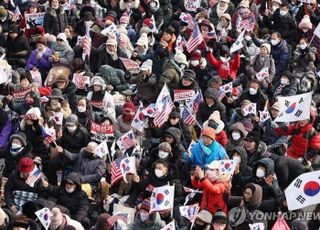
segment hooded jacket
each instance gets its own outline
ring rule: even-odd
[[[65,207],[70,211],[70,214],[71,218],[76,220],[80,222],[86,217],[88,216],[89,206],[89,201],[86,193],[82,190],[81,189],[81,185],[80,178],[77,173],[70,173],[65,179],[61,185],[62,186],[55,186],[49,185],[48,190],[48,192],[52,195],[57,198],[57,202],[56,203]],[[77,186],[76,187],[75,191],[71,193],[68,193],[65,188],[65,184],[67,180],[73,181]]]
[[[163,134],[163,135],[167,134],[171,135],[174,139],[174,141],[171,145],[173,157],[174,160],[176,160],[182,157],[183,151],[184,153],[185,149],[181,143],[181,133],[180,129],[179,129],[175,127],[169,127]]]
[[[134,223],[132,223],[127,226],[127,230],[147,230],[145,229],[152,230],[158,230],[163,228],[166,224],[162,219],[161,221],[160,214],[157,212],[153,212],[155,213],[150,214],[151,220],[150,220],[146,222],[142,222],[139,213],[135,218]]]
[[[28,41],[23,32],[24,31],[19,31],[17,37],[13,39],[9,36],[8,35],[5,45],[6,50],[7,48],[7,57],[10,58],[27,58],[30,52],[30,47]],[[18,54],[20,55],[15,54],[18,52],[23,52],[23,54]]]
[[[173,91],[177,86],[182,75],[182,73],[179,67],[176,63],[173,58],[166,60],[166,61],[163,66],[163,71],[160,77],[159,82],[159,89],[162,89],[163,85],[166,83],[169,89],[169,90]]]
[[[247,188],[251,188],[251,190],[253,190],[252,196],[248,202],[245,201],[244,204],[247,210],[251,212],[254,210],[258,209],[262,201],[263,193],[262,187],[260,185],[252,183],[248,183],[244,188],[244,192]]]
[[[254,163],[264,157],[268,157],[270,154],[267,149],[267,147],[265,143],[261,141],[260,141],[255,151],[251,153],[249,151],[248,154],[248,165],[252,167]]]
[[[235,147],[239,146],[243,147],[244,145],[244,139],[247,134],[247,132],[244,127],[242,123],[238,122],[237,122],[233,124],[229,127],[229,133],[228,131],[229,138],[227,143],[226,148],[227,153],[231,153],[232,150],[236,148]],[[239,140],[237,141],[233,140],[231,134],[234,131],[239,131],[241,136]]]
[[[82,148],[88,144],[90,140],[90,135],[87,130],[82,127],[81,127],[78,125],[77,129],[73,132],[75,133],[70,133],[67,128],[64,128],[62,137],[60,139],[58,144],[69,151],[73,153],[78,153],[81,149]]]

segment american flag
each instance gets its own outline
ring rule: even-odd
[[[112,162],[111,167],[111,185],[112,185],[121,179],[123,178],[122,173],[120,168],[120,164],[123,159],[125,159],[125,156],[123,156],[121,157],[116,159]]]
[[[12,21],[15,22],[19,20],[21,15],[21,13],[19,9],[20,8],[16,6],[16,7],[13,13],[12,17]]]
[[[190,113],[190,112],[187,108],[183,108],[182,113],[182,119],[186,125],[190,126],[191,125],[196,121],[194,114]]]
[[[203,97],[201,91],[198,91],[196,95],[194,97],[192,101],[192,103],[193,113],[197,113],[197,112],[199,108],[200,103],[203,101]]]
[[[243,29],[247,31],[252,31],[254,28],[255,24],[255,20],[254,18],[250,18],[242,20],[242,19],[240,16],[238,20],[237,29],[238,31],[242,31]]]
[[[113,226],[118,220],[122,220],[126,225],[128,221],[128,213],[118,213],[116,214],[115,214],[112,216],[107,220],[110,225]]]
[[[120,137],[117,141],[117,145],[119,146],[120,150],[124,152],[126,150],[132,147],[135,143],[135,139],[134,134],[132,130],[129,131]]]
[[[200,31],[198,24],[197,23],[194,27],[191,37],[189,39],[186,44],[187,51],[190,53],[199,45],[203,42],[203,37]]]
[[[155,126],[160,127],[166,122],[169,116],[169,115],[174,107],[169,91],[165,83],[157,99],[156,104],[156,110],[154,114],[154,118],[153,123],[154,121]]]
[[[30,187],[34,187],[34,183],[40,178],[41,178],[42,174],[42,172],[39,168],[35,167],[31,175],[27,178],[26,182]]]
[[[82,57],[84,61],[86,57],[90,58],[91,48],[91,43],[90,30],[89,25],[86,25],[86,33],[84,37],[83,38],[83,53]]]

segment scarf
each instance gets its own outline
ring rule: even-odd
[[[66,41],[67,42],[62,42],[64,43],[57,45],[59,44],[56,45],[55,50],[56,51],[58,51],[59,52],[64,50],[68,48],[69,47],[69,43]]]
[[[201,149],[203,150],[206,155],[210,155],[211,153],[211,149],[209,147],[205,146],[202,139],[199,140],[201,141],[199,141]]]

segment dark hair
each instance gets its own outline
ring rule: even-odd
[[[277,31],[275,31],[271,33],[277,35],[277,37],[282,38],[281,34]]]
[[[285,7],[286,7],[288,10],[289,6],[287,2],[285,2],[281,4],[280,7],[280,8]]]
[[[70,64],[73,70],[73,71],[77,71],[85,68],[85,63],[82,58],[76,58],[72,60]]]
[[[21,80],[26,79],[27,79],[29,83],[32,83],[33,81],[31,74],[29,71],[26,71],[20,74],[20,83],[21,81]]]

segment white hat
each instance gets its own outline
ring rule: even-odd
[[[271,45],[267,43],[262,43],[264,44],[261,44],[260,48],[264,47],[268,50],[267,51],[269,55],[271,51]]]
[[[65,42],[67,42],[67,37],[65,33],[60,33],[57,35],[57,39],[60,39],[64,41]]]
[[[28,114],[35,116],[34,119],[40,119],[41,117],[41,113],[39,108],[38,107],[34,107],[30,109],[29,109],[26,114],[26,115],[30,115]]]
[[[215,121],[218,125],[219,126],[215,129],[215,133],[218,134],[224,129],[225,125],[223,121],[221,120],[220,116],[220,112],[218,111],[214,111],[210,116],[207,121],[206,120],[203,124],[203,128],[208,127],[208,122],[211,120]]]
[[[117,47],[117,42],[116,38],[113,38],[115,37],[110,36],[107,41],[106,44],[107,45],[113,45]]]
[[[180,64],[184,64],[186,65],[188,64],[186,56],[183,52],[179,50],[178,52],[177,50],[175,56],[174,54],[174,59],[176,63]]]
[[[144,62],[143,63],[140,68],[141,71],[152,71],[152,69],[153,61],[150,59],[149,59]]]
[[[147,35],[146,33],[142,33],[138,40],[137,40],[136,44],[142,46],[146,48],[148,48],[148,40]]]
[[[102,90],[105,90],[106,86],[104,79],[99,76],[96,76],[92,78],[90,82],[90,86],[89,84],[90,87],[94,85],[100,85],[102,88]]]
[[[242,0],[238,6],[238,8],[242,7],[249,8],[250,7],[249,4],[250,4],[248,0]]]

